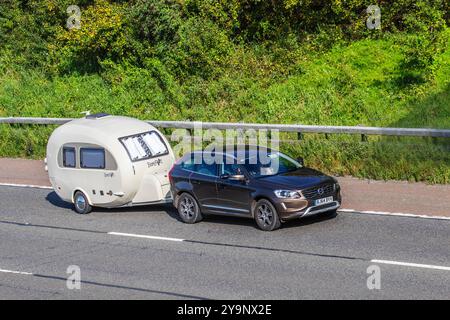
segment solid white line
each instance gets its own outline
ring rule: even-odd
[[[370,261],[374,263],[387,264],[396,265],[412,267],[425,268],[430,269],[434,269],[441,270],[450,271],[450,267],[433,265],[419,264],[413,263],[401,262],[385,260],[378,260],[375,259]]]
[[[183,239],[175,238],[163,237],[155,236],[143,235],[126,233],[112,232],[108,232],[108,234],[113,235],[130,237],[141,238],[156,240],[172,241],[179,242],[186,241]]]
[[[365,211],[350,209],[340,209],[337,211],[341,212],[350,213],[355,213],[368,214],[377,215],[394,216],[405,217],[418,218],[431,219],[446,220],[450,220],[450,217],[440,216],[434,216],[422,215],[407,213],[384,212],[380,211]]]
[[[33,188],[44,189],[48,189],[52,190],[53,188],[49,186],[33,185],[22,184],[6,183],[0,183],[0,186],[18,187],[27,188]]]
[[[0,269],[0,272],[5,273],[17,274],[24,275],[33,275],[32,273],[24,272],[10,270]]]

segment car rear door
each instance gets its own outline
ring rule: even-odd
[[[208,211],[210,207],[215,205],[217,201],[217,196],[216,185],[218,174],[218,168],[217,164],[208,164],[202,163],[200,164],[195,164],[194,169],[189,178],[195,196],[199,202],[202,210]]]

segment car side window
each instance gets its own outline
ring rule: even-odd
[[[66,167],[71,168],[75,168],[76,166],[76,153],[75,148],[71,147],[64,147],[63,150],[63,166]]]
[[[194,171],[200,174],[212,176],[217,176],[217,164],[209,164],[203,163],[201,164],[196,164],[195,167]]]
[[[239,165],[237,164],[228,164],[224,163],[221,167],[221,174],[224,175],[241,175],[242,173],[242,171]]]

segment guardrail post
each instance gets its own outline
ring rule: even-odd
[[[303,136],[301,132],[297,132],[297,139],[299,140],[303,140]]]
[[[363,142],[367,142],[368,140],[368,138],[366,134],[361,134],[361,141]]]

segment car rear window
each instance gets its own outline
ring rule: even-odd
[[[194,171],[195,169],[194,159],[192,158],[188,158],[186,159],[182,159],[179,164],[181,168],[190,171]]]

